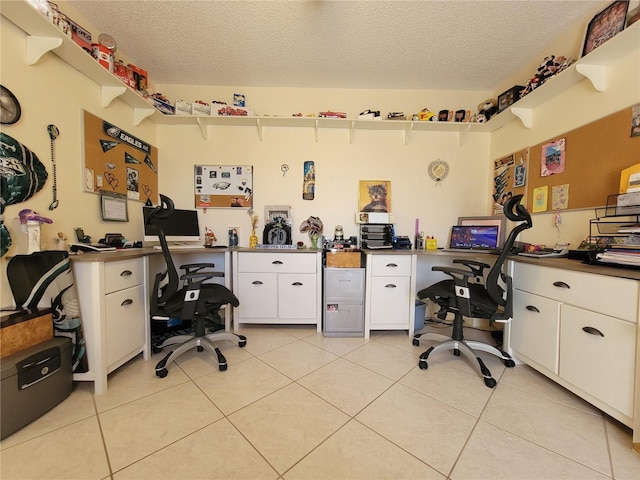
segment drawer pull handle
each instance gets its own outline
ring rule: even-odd
[[[294,282],[293,281],[292,286],[301,286],[304,284],[300,282]]]
[[[282,261],[276,260],[277,261],[273,261],[272,264],[275,265],[282,265],[283,263]]]
[[[127,306],[133,304],[133,300],[131,299],[125,299],[121,304],[122,307]]]
[[[392,284],[389,284],[385,285],[385,288],[396,288],[396,285]]]
[[[262,281],[256,280],[257,281],[253,281],[252,284],[255,285],[262,285],[263,283]]]
[[[593,335],[598,335],[602,337],[604,337],[604,334],[599,330],[597,328],[586,326],[587,327],[583,327],[582,330],[587,333]]]
[[[561,281],[557,281],[552,284],[557,287],[562,288],[570,289],[570,286],[566,283]]]
[[[123,277],[127,277],[132,275],[132,272],[129,270],[125,270],[121,272],[120,276]]]
[[[537,313],[540,313],[539,309],[536,307],[532,305],[527,305],[525,308],[529,311]]]
[[[386,266],[386,267],[395,268],[398,266],[397,264],[393,263],[388,263]]]

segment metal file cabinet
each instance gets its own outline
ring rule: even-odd
[[[327,337],[364,337],[364,304],[365,282],[365,268],[324,268],[324,275],[323,333]]]

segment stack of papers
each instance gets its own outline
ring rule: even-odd
[[[640,266],[640,245],[616,245],[610,247],[602,253],[597,254],[596,257],[599,262],[632,266]]]

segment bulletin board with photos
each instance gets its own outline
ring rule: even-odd
[[[126,199],[157,204],[159,200],[158,193],[158,149],[117,126],[98,117],[87,111],[83,111],[84,147],[84,172],[83,183],[84,191],[98,194],[105,192],[120,196],[126,196]]]
[[[194,165],[194,184],[195,208],[253,208],[253,168],[249,165]]]

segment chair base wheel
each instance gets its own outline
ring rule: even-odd
[[[516,365],[514,361],[510,359],[506,359],[508,360],[503,360],[504,365],[508,368],[512,368]]]
[[[419,346],[419,339],[415,338],[412,341],[413,346]]]
[[[224,364],[219,364],[219,371],[221,371],[222,372],[227,370],[228,366],[226,363]]]
[[[161,348],[156,346],[152,346],[152,353],[155,354],[161,353],[163,349]]]
[[[428,369],[428,365],[426,361],[427,360],[420,359],[419,363],[418,365],[420,369],[424,370]]]
[[[238,344],[238,347],[242,348],[246,346],[247,342],[246,339],[244,340],[240,340]]]
[[[495,379],[490,377],[488,378],[485,377],[484,380],[486,386],[490,388],[494,388],[497,384],[496,380]]]
[[[156,376],[163,378],[167,376],[168,374],[168,369],[164,368],[160,370],[156,370]]]

